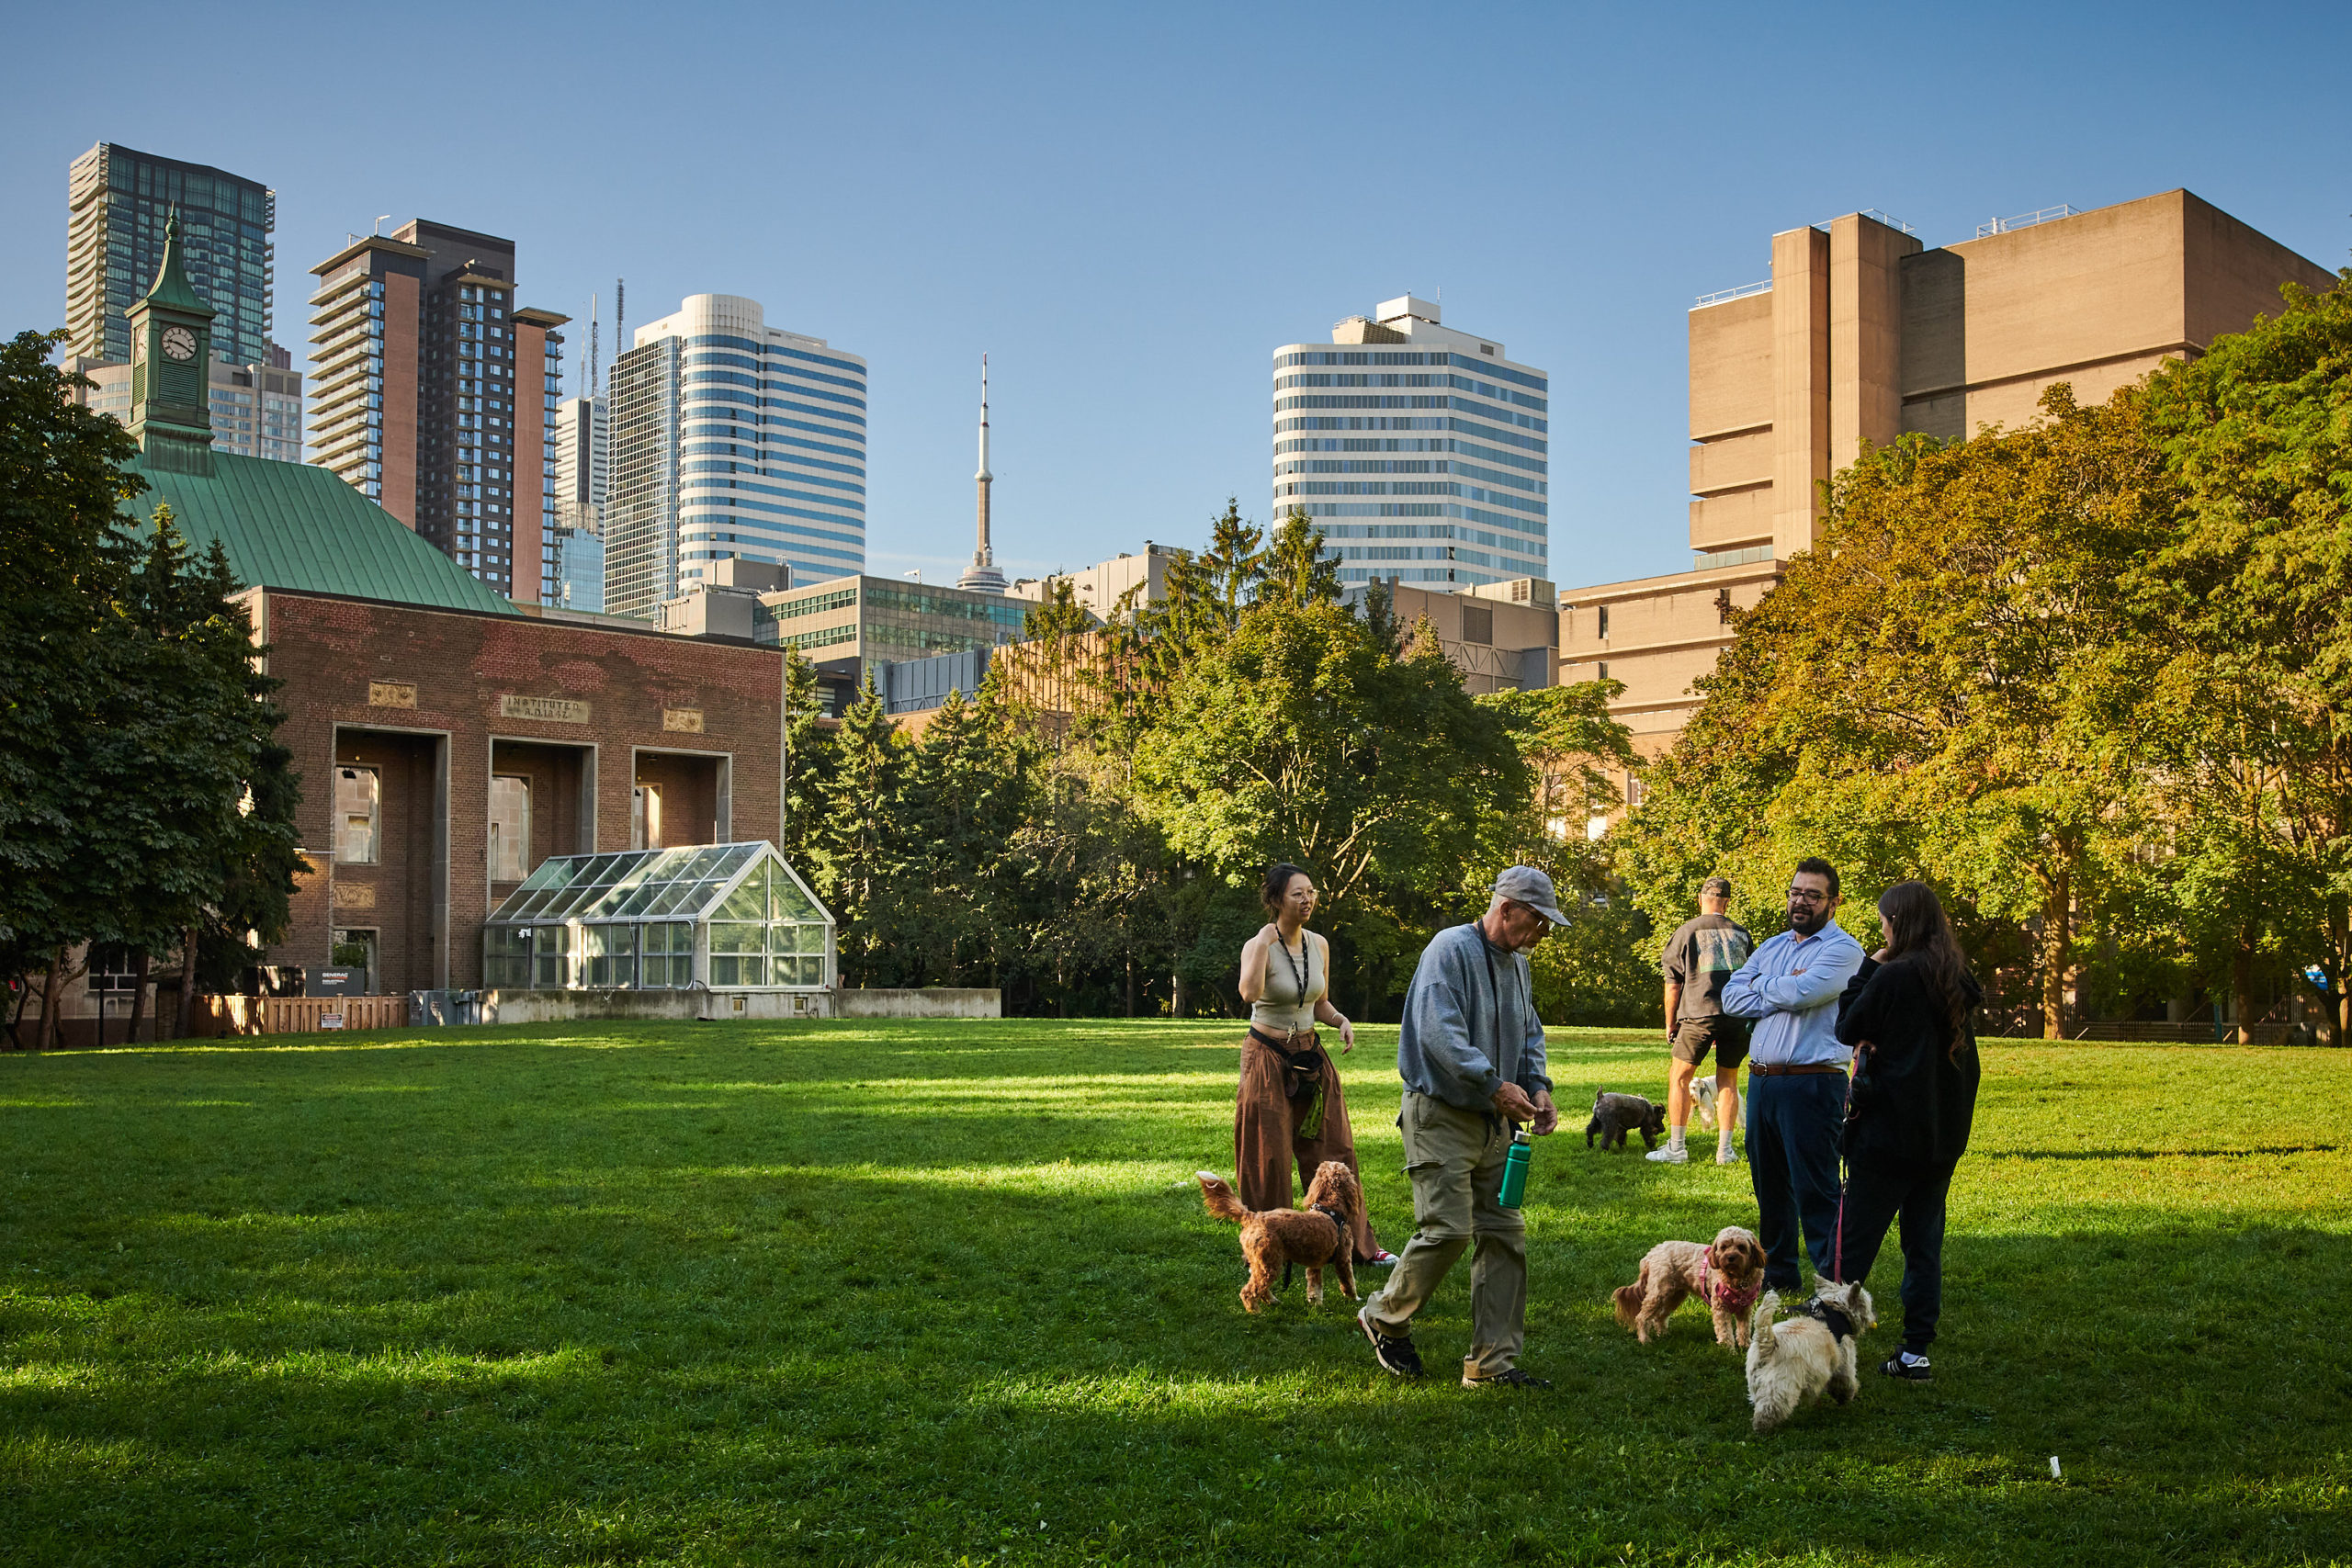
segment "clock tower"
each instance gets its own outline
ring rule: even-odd
[[[209,476],[214,468],[209,411],[211,324],[216,313],[196,293],[186,276],[181,256],[179,219],[175,209],[167,221],[163,258],[153,288],[125,312],[131,330],[132,375],[130,430],[144,450],[143,466],[151,470]]]

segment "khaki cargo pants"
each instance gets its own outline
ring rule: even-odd
[[[1501,1120],[1458,1109],[1430,1096],[1407,1090],[1399,1120],[1418,1225],[1384,1288],[1367,1302],[1366,1315],[1383,1333],[1400,1337],[1464,1249],[1475,1246],[1471,1277],[1473,1340],[1464,1371],[1485,1377],[1512,1367],[1523,1348],[1527,1279],[1523,1219],[1519,1212],[1497,1204],[1510,1137]]]

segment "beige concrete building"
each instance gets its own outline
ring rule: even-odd
[[[2090,212],[2056,209],[1979,226],[1976,239],[1932,250],[1883,214],[1860,213],[1773,236],[1770,279],[1701,299],[1689,316],[1690,571],[1562,592],[1560,596],[1561,681],[1612,677],[1628,687],[1615,706],[1646,756],[1667,750],[1694,706],[1690,686],[1731,642],[1730,609],[1753,605],[1778,578],[1780,565],[1815,541],[1819,483],[1855,459],[1864,440],[1882,446],[1910,431],[1949,439],[2030,421],[2044,389],[2063,380],[2087,404],[2279,309],[2282,282],[2330,288],[2333,275],[2182,189]]]
[[[1394,618],[1408,632],[1426,615],[1434,629],[1441,651],[1462,673],[1465,691],[1476,696],[1513,690],[1541,690],[1554,684],[1559,638],[1554,584],[1543,579],[1525,577],[1452,590],[1419,586],[1392,579],[1385,581]],[[1359,611],[1372,585],[1359,582],[1342,588],[1342,601]]]

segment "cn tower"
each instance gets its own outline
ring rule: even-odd
[[[989,432],[987,355],[982,355],[980,412],[978,434],[978,544],[972,561],[956,581],[958,589],[1001,595],[1008,591],[1007,580],[994,563],[991,540],[990,491],[992,478],[989,465]]]

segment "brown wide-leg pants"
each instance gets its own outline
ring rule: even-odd
[[[1311,1185],[1316,1168],[1326,1159],[1337,1159],[1360,1175],[1351,1127],[1336,1066],[1325,1053],[1323,1071],[1323,1116],[1318,1136],[1311,1139],[1299,1136],[1298,1128],[1313,1100],[1309,1095],[1293,1100],[1284,1094],[1285,1077],[1281,1056],[1256,1039],[1244,1034],[1235,1122],[1237,1185],[1241,1203],[1251,1211],[1295,1208],[1292,1169],[1295,1163],[1301,1188]],[[1381,1250],[1366,1213],[1353,1237],[1354,1260],[1367,1263]]]

